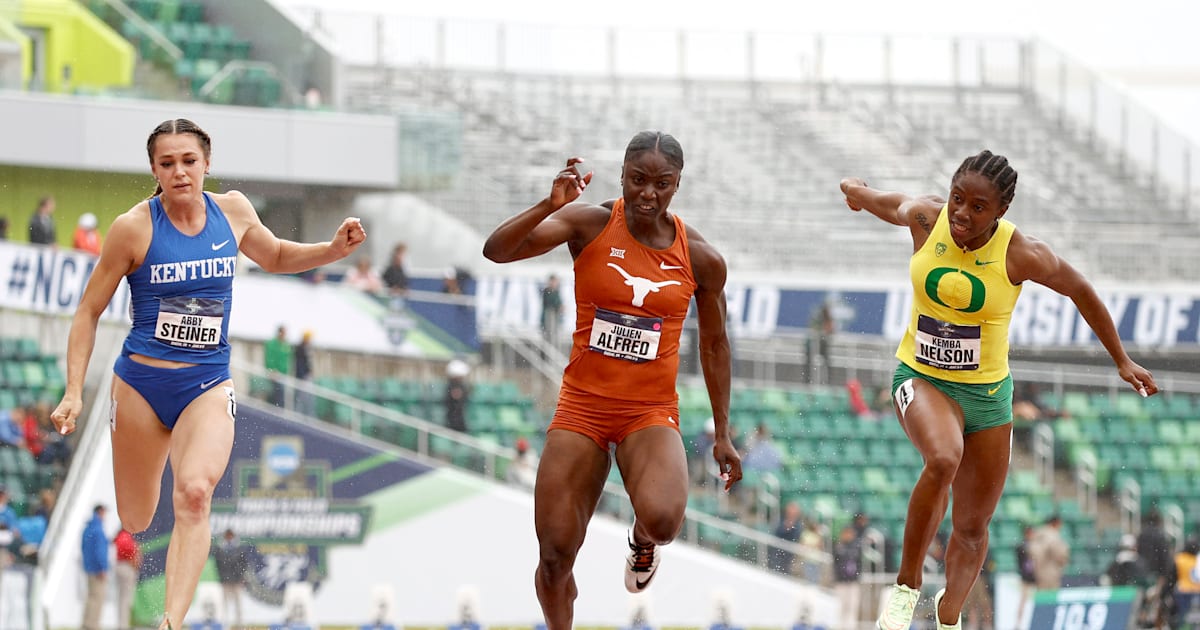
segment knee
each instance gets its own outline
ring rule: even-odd
[[[980,519],[956,519],[953,525],[953,534],[958,543],[971,550],[980,550],[984,548],[988,539],[988,526],[990,519],[982,518]]]
[[[657,545],[664,545],[673,541],[679,533],[682,527],[684,512],[683,505],[677,509],[669,506],[665,506],[645,513],[639,512],[636,516],[636,524],[638,528],[650,541]]]
[[[540,545],[539,558],[539,571],[543,579],[552,582],[559,582],[567,579],[571,575],[577,554],[577,546],[566,544],[550,542],[544,542]]]
[[[177,520],[207,520],[210,508],[212,494],[215,486],[212,482],[206,479],[194,479],[177,482],[174,492],[174,506]]]
[[[944,485],[948,486],[954,479],[961,461],[961,450],[948,451],[936,453],[925,459],[924,474]]]
[[[153,519],[153,511],[138,510],[134,510],[130,508],[123,508],[119,503],[117,507],[118,516],[123,529],[128,531],[132,534],[137,534],[146,530],[150,525]]]

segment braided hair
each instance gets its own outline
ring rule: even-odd
[[[971,172],[980,174],[991,182],[1000,196],[1002,205],[1008,206],[1014,197],[1018,175],[1017,171],[1010,166],[1006,156],[994,154],[986,149],[976,155],[966,158],[953,175],[952,182],[956,182],[964,173]]]

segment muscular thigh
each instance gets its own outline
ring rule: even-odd
[[[681,509],[686,506],[688,483],[686,454],[679,431],[665,426],[649,426],[630,435],[617,446],[616,457],[625,487],[636,511],[645,502],[654,502],[660,505],[676,504]]]
[[[611,463],[608,452],[600,449],[590,437],[565,430],[550,430],[539,463],[535,488],[535,526],[539,539],[544,544],[575,546],[581,544],[589,521],[594,512],[604,486]]]
[[[114,481],[119,513],[130,520],[127,525],[134,528],[144,518],[147,522],[157,503],[162,474],[168,454],[171,434],[159,421],[156,415],[141,394],[114,374],[110,403],[112,412],[110,432],[112,442]]]
[[[213,387],[193,400],[182,412],[171,436],[172,468],[177,484],[197,479],[206,480],[215,484],[223,475],[227,466],[235,434],[235,399],[230,382]]]
[[[935,452],[945,453],[947,449],[962,451],[964,421],[962,409],[955,401],[930,383],[918,377],[899,380],[893,387],[893,404],[898,419],[912,443],[926,459]]]

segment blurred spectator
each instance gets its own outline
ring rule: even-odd
[[[470,369],[467,363],[459,359],[449,361],[446,368],[447,382],[444,398],[446,427],[460,432],[467,433],[468,429],[466,422],[466,413],[469,403],[470,389],[466,379]]]
[[[1041,401],[1042,397],[1039,383],[1031,381],[1019,381],[1014,383],[1013,412],[1014,418],[1018,420],[1033,421],[1062,417],[1066,415],[1062,411],[1046,406]]]
[[[0,409],[0,447],[7,446],[23,447],[24,443],[23,430],[14,419],[12,410],[4,409]]]
[[[1149,574],[1149,578],[1152,583],[1148,590],[1152,597],[1157,595],[1157,609],[1155,613],[1156,623],[1165,622],[1168,616],[1172,598],[1170,585],[1176,578],[1176,568],[1172,555],[1175,548],[1164,530],[1162,515],[1156,508],[1152,508],[1144,515],[1141,529],[1135,542],[1138,552]]]
[[[1057,514],[1049,517],[1043,525],[1035,530],[1029,549],[1032,558],[1036,585],[1039,590],[1054,589],[1061,588],[1063,574],[1069,563],[1070,549],[1061,532],[1062,520]]]
[[[84,572],[87,576],[87,592],[81,627],[84,630],[100,630],[100,613],[104,606],[107,589],[107,574],[109,570],[108,541],[104,532],[103,523],[106,511],[104,505],[96,505],[92,517],[85,527],[82,535],[81,548]]]
[[[241,594],[248,570],[248,552],[231,529],[225,529],[221,541],[212,549],[219,579],[222,587],[224,603],[223,614],[226,619],[226,628],[242,628],[242,609]],[[229,617],[229,612],[232,607],[234,616]]]
[[[38,500],[36,508],[32,512],[33,515],[43,517],[48,522],[56,505],[57,499],[57,495],[54,489],[46,487],[41,489],[38,494]]]
[[[327,279],[327,273],[323,268],[319,267],[302,273],[300,276],[302,279],[310,284],[316,285],[323,284]]]
[[[311,356],[310,352],[313,333],[311,330],[306,330],[302,333],[301,340],[293,349],[294,376],[298,381],[311,381]],[[295,410],[299,413],[307,415],[313,415],[315,407],[315,401],[313,393],[297,389],[294,394]]]
[[[559,278],[553,273],[548,276],[541,293],[542,304],[541,319],[541,324],[543,336],[546,342],[550,344],[557,344],[560,336],[560,325],[563,314],[563,303],[559,287]]]
[[[787,503],[781,518],[774,530],[774,536],[790,542],[799,543],[804,527],[801,510],[799,503],[793,500]],[[773,546],[768,549],[768,567],[772,570],[790,576],[794,570],[795,554],[785,549]]]
[[[382,292],[384,286],[380,275],[373,269],[369,258],[365,255],[357,258],[354,266],[345,273],[343,280],[344,284],[362,291],[373,294]]]
[[[56,242],[56,230],[52,215],[56,208],[55,199],[51,196],[47,196],[40,199],[35,212],[31,218],[28,228],[29,242],[33,244],[42,244],[51,245]]]
[[[286,338],[287,328],[283,325],[278,325],[275,337],[264,343],[264,364],[271,382],[270,403],[281,408],[285,403],[285,384],[276,376],[281,374],[285,375],[290,373],[293,361],[292,348]]]
[[[525,437],[519,437],[515,444],[517,454],[507,470],[506,478],[511,483],[531,489],[535,486],[538,461],[538,457]]]
[[[754,470],[765,472],[778,473],[782,466],[783,461],[781,451],[772,438],[765,424],[760,422],[756,427],[755,432],[749,440],[742,463],[743,470]]]
[[[1200,539],[1192,537],[1185,542],[1182,549],[1174,558],[1174,566],[1176,573],[1174,592],[1174,613],[1170,627],[1175,628],[1189,627],[1193,629],[1200,618],[1200,564],[1197,559],[1200,552]]]
[[[993,584],[995,567],[996,563],[989,549],[979,575],[964,601],[960,617],[965,620],[964,628],[971,630],[994,630]]]
[[[1015,547],[1016,565],[1021,582],[1021,591],[1017,615],[1018,620],[1023,619],[1024,610],[1036,588],[1036,578],[1034,570],[1034,561],[1030,549],[1034,534],[1034,528],[1026,524],[1023,529],[1023,540]]]
[[[860,539],[851,523],[843,527],[833,548],[833,564],[835,584],[835,591],[840,602],[841,611],[838,619],[854,622],[845,627],[857,627],[860,614],[861,591],[859,583],[861,569],[860,565],[862,548]]]
[[[10,505],[9,500],[8,490],[6,486],[0,485],[0,523],[7,525],[8,529],[16,531],[17,527],[17,515],[14,508]]]
[[[451,267],[445,271],[443,283],[443,289],[445,293],[459,295],[464,294],[468,292],[468,285],[473,279],[471,273],[465,269],[460,267]]]
[[[805,355],[806,374],[810,383],[824,382],[825,378],[818,378],[816,360],[819,355],[821,362],[821,369],[827,371],[830,365],[830,344],[835,328],[835,321],[829,301],[827,298],[814,310],[809,323],[810,330]]]
[[[1102,579],[1112,586],[1131,586],[1144,587],[1149,585],[1150,581],[1149,573],[1137,550],[1137,538],[1132,534],[1123,534],[1120,540],[1117,553],[1107,569]]]
[[[813,551],[821,552],[825,551],[824,543],[826,536],[823,526],[813,520],[809,520],[805,525],[800,538],[801,545]],[[802,562],[802,568],[805,578],[812,583],[822,583],[822,565],[812,562]]]
[[[98,221],[96,216],[92,213],[88,212],[81,215],[78,221],[77,226],[74,232],[72,241],[74,249],[96,255],[100,254],[102,241],[101,236],[97,228]]]
[[[382,280],[390,295],[401,298],[406,294],[409,288],[409,280],[404,261],[407,248],[406,243],[398,243],[393,247],[391,259],[382,276]]]
[[[861,382],[856,378],[852,377],[847,380],[846,385],[851,410],[861,419],[875,419],[875,414],[866,401],[863,391],[863,387]]]
[[[16,406],[10,411],[11,419],[20,429],[25,448],[36,458],[40,456],[44,446],[42,434],[33,409],[25,406]]]
[[[58,465],[65,466],[70,458],[71,449],[66,437],[55,431],[50,417],[51,409],[47,403],[38,403],[34,408],[27,410],[24,422],[24,434],[27,447],[38,463],[48,465]]]
[[[856,538],[861,540],[870,526],[870,518],[865,512],[857,512],[854,516],[851,524],[855,532]]]
[[[142,556],[138,544],[130,532],[122,528],[115,537],[113,543],[115,550],[115,560],[114,574],[117,590],[117,604],[118,630],[128,630],[132,629],[131,620],[133,602],[139,578]]]
[[[5,216],[0,216],[0,241],[4,241],[8,239],[7,233],[8,227],[8,218]]]

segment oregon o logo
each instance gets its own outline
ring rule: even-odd
[[[926,277],[925,284],[925,293],[934,302],[945,307],[966,313],[973,313],[978,311],[983,307],[986,296],[986,287],[981,279],[965,271],[948,267],[934,268]],[[969,289],[969,300],[954,300],[960,303],[964,301],[968,304],[963,308],[946,303],[939,295],[939,288],[947,274],[958,274],[967,281]]]

